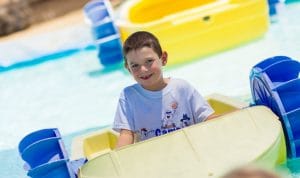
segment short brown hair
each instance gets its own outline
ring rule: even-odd
[[[144,47],[148,47],[153,49],[153,51],[157,53],[160,58],[162,55],[162,49],[158,39],[152,33],[145,31],[139,31],[130,35],[125,41],[123,47],[123,53],[125,61],[125,66],[127,63],[126,55],[130,52],[130,51],[139,49]]]

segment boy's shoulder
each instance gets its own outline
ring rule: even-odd
[[[182,83],[184,84],[189,83],[187,81],[181,78],[171,78],[171,81],[173,82]]]
[[[191,84],[187,81],[183,79],[179,78],[171,78],[171,80],[172,84],[178,86],[176,87],[185,88],[193,88]]]
[[[128,100],[126,99],[130,98],[135,95],[134,88],[135,88],[135,84],[128,86],[124,88],[123,87],[123,91],[122,89],[120,93],[119,99],[124,100]]]
[[[185,94],[189,93],[193,93],[195,89],[189,82],[183,79],[177,78],[171,78],[170,86],[168,87],[172,90],[171,91],[178,93],[184,94],[185,92]]]
[[[130,85],[125,87],[122,91],[122,93],[131,93],[136,90],[137,90],[139,86],[138,85],[137,83]]]

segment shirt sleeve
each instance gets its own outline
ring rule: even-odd
[[[215,112],[209,104],[199,92],[195,89],[194,89],[191,100],[192,109],[194,110],[194,114],[195,122],[198,123],[206,120],[208,116],[209,116]]]
[[[121,129],[125,129],[133,131],[134,130],[133,121],[132,112],[129,105],[127,100],[121,97],[120,97],[117,108],[114,120],[112,129],[118,132],[120,132]]]

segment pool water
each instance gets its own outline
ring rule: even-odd
[[[92,49],[83,49],[75,53],[69,54],[35,65],[14,69],[0,73],[0,161],[0,177],[6,177],[15,178],[26,177],[22,161],[18,154],[17,146],[22,137],[31,132],[39,129],[57,127],[62,134],[68,149],[70,149],[71,139],[75,136],[97,128],[108,126],[112,123],[120,91],[126,86],[134,82],[128,72],[121,67],[105,68],[99,64],[97,57],[97,51]],[[300,25],[299,21],[300,15],[300,3],[278,6],[279,11],[277,16],[272,17],[269,31],[263,37],[245,45],[197,60],[179,67],[165,68],[165,76],[180,77],[188,81],[193,85],[204,95],[217,93],[250,101],[249,75],[251,67],[263,59],[277,55],[284,55],[300,61]],[[283,168],[291,167],[294,177],[300,177],[298,160],[290,160]],[[0,56],[6,49],[0,49]],[[52,42],[56,36],[52,36]],[[36,41],[32,40],[33,46]]]

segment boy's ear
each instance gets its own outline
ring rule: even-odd
[[[165,51],[163,51],[161,58],[163,66],[165,66],[167,64],[168,56],[167,52]]]
[[[130,74],[131,72],[128,66],[127,61],[126,63],[125,61],[124,66],[129,72]]]

